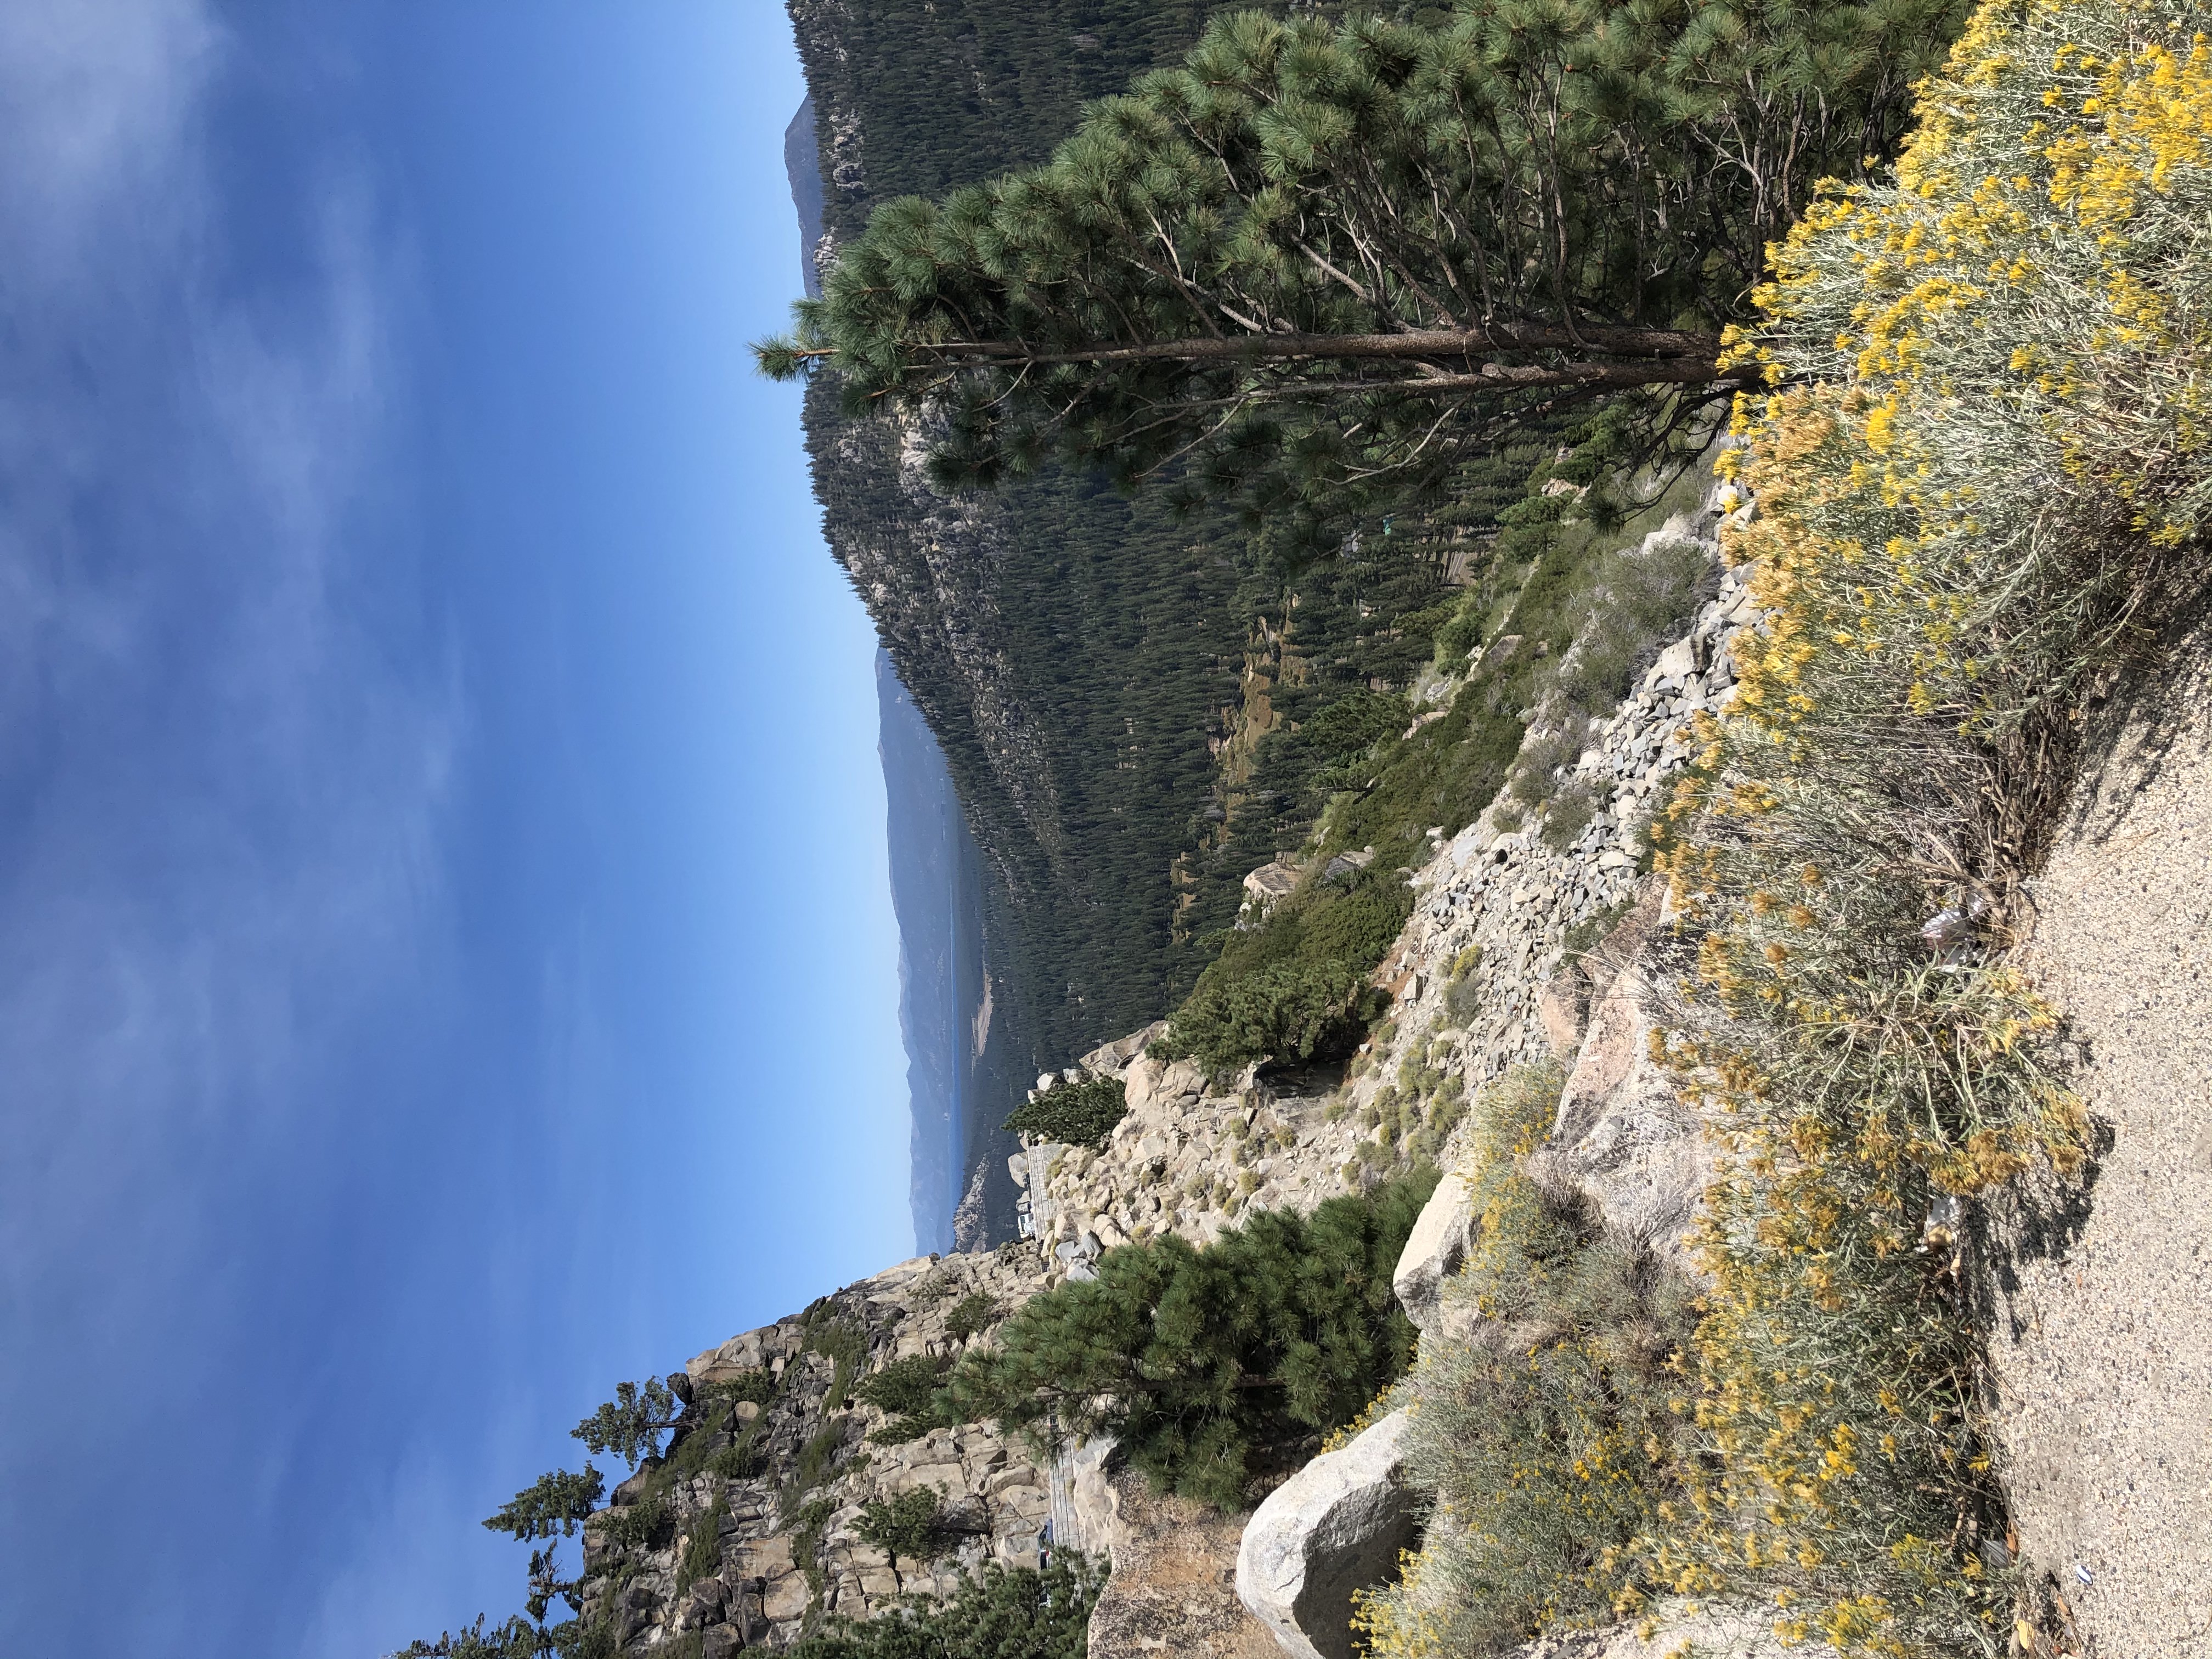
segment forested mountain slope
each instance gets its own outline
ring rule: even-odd
[[[1156,491],[1127,499],[1101,481],[1059,471],[988,496],[945,497],[927,483],[912,433],[841,413],[833,384],[810,388],[805,422],[830,545],[867,603],[900,676],[940,742],[987,865],[985,946],[994,1005],[991,1067],[1012,1083],[1141,1023],[1179,1000],[1210,955],[1204,936],[1233,918],[1241,876],[1273,851],[1273,802],[1237,797],[1238,755],[1222,757],[1257,689],[1315,703],[1352,689],[1404,684],[1430,653],[1427,636],[1394,626],[1440,592],[1440,562],[1344,559],[1306,580],[1285,665],[1284,584],[1226,515],[1176,521]],[[792,0],[791,11],[814,106],[828,247],[856,233],[872,204],[1040,160],[1073,126],[1079,106],[1187,48],[1213,8],[1189,0],[957,0],[927,8],[877,0]],[[967,1162],[977,1168],[1011,1100],[975,1102]],[[1279,717],[1264,696],[1256,703],[1261,726]]]

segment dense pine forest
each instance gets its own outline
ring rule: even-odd
[[[1212,957],[1237,911],[1243,874],[1298,841],[1326,798],[1313,783],[1345,757],[1291,732],[1342,703],[1334,727],[1365,747],[1433,651],[1432,634],[1453,611],[1452,579],[1498,508],[1520,498],[1543,452],[1529,447],[1472,471],[1451,510],[1347,526],[1332,557],[1295,557],[1218,507],[1178,517],[1160,489],[1126,496],[1102,478],[1059,468],[981,497],[939,497],[902,458],[896,428],[842,413],[832,383],[809,388],[805,423],[829,541],[866,601],[900,672],[939,738],[991,870],[985,932],[1000,1032],[1036,1066],[1051,1066],[1174,1008]],[[854,237],[873,206],[899,195],[931,193],[1042,157],[1069,131],[1082,105],[1186,51],[1215,7],[1182,0],[960,0],[932,7],[797,0],[791,8],[814,98],[830,233]]]

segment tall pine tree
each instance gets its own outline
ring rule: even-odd
[[[1397,497],[1443,485],[1457,459],[1550,410],[1624,392],[1640,399],[1645,438],[1654,441],[1734,388],[1719,362],[1723,330],[1820,176],[1856,171],[1901,130],[1911,80],[1936,65],[1958,19],[1958,0],[1468,0],[1439,26],[1234,15],[1212,25],[1184,64],[1096,104],[1049,163],[928,200],[911,197],[879,206],[789,336],[757,348],[764,372],[790,377],[834,364],[854,406],[925,405],[934,413],[934,465],[946,482],[987,483],[1060,453],[1133,481],[1170,469],[1194,495],[1241,494],[1250,506],[1317,505],[1385,485]]]

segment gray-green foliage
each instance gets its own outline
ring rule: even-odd
[[[1454,960],[1447,980],[1443,997],[1446,1018],[1454,1024],[1463,1025],[1480,1011],[1482,1005],[1482,982],[1478,976],[1483,954],[1482,946],[1476,945],[1465,947]]]
[[[749,1480],[757,1478],[767,1468],[767,1452],[755,1435],[747,1433],[733,1443],[715,1451],[709,1461],[708,1466],[716,1475],[729,1480]]]
[[[831,1358],[834,1369],[829,1398],[834,1402],[844,1399],[854,1376],[866,1362],[868,1345],[866,1330],[841,1315],[818,1310],[806,1322],[803,1341],[807,1351]]]
[[[764,1368],[752,1368],[720,1382],[706,1385],[700,1389],[701,1401],[747,1401],[765,1406],[774,1398],[777,1386],[775,1377]]]
[[[1662,645],[1680,635],[1712,587],[1718,571],[1707,549],[1688,538],[1667,538],[1646,550],[1641,544],[1613,550],[1599,560],[1569,607],[1575,626],[1574,642],[1558,670],[1559,688],[1570,705],[1589,715],[1607,714],[1631,688],[1632,678],[1650,662]]]
[[[854,1391],[859,1398],[890,1414],[908,1413],[925,1411],[946,1369],[946,1361],[927,1355],[915,1355],[895,1359],[860,1380]]]
[[[1367,981],[1412,911],[1412,891],[1395,871],[1370,866],[1342,882],[1310,881],[1276,905],[1258,926],[1231,931],[1175,1017],[1161,1047],[1169,1054],[1192,1056],[1212,1073],[1224,1073],[1255,1061],[1291,1062],[1350,1049],[1382,1000]]]
[[[696,1581],[716,1575],[720,1566],[720,1526],[729,1512],[727,1499],[719,1498],[707,1510],[694,1517],[686,1528],[686,1546],[677,1570],[677,1588],[679,1594]]]
[[[1017,1108],[1003,1126],[1006,1130],[1048,1142],[1099,1146],[1127,1112],[1124,1083],[1118,1078],[1098,1076],[1056,1085]]]
[[[1544,1627],[1602,1621],[1620,1587],[1622,1570],[1613,1561],[1654,1521],[1668,1490],[1680,1420],[1671,1407],[1683,1388],[1673,1368],[1693,1324],[1692,1289],[1641,1241],[1608,1231],[1578,1194],[1549,1192],[1524,1173],[1519,1159],[1550,1127],[1561,1079],[1557,1066],[1516,1068],[1477,1098],[1466,1175],[1480,1222],[1475,1246],[1445,1298],[1473,1322],[1473,1339],[1425,1346],[1408,1382],[1418,1407],[1409,1422],[1407,1457],[1415,1482],[1434,1505],[1422,1550],[1403,1583],[1369,1601],[1365,1616],[1382,1652],[1433,1651],[1404,1643],[1414,1629],[1449,1653],[1477,1656],[1513,1649]]]

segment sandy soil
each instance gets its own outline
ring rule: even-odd
[[[1090,1623],[1087,1652],[1094,1659],[1283,1659],[1270,1633],[1244,1610],[1233,1589],[1237,1558],[1246,1515],[1224,1516],[1180,1498],[1155,1494],[1143,1475],[1125,1470],[1113,1477],[1115,1502],[1122,1537],[1114,1547],[1113,1572]]]
[[[2031,959],[2081,1045],[2083,1095],[2097,1121],[2100,1151],[2086,1193],[2045,1191],[1996,1222],[1996,1343],[2002,1448],[2025,1558],[2055,1577],[2074,1620],[2073,1647],[2098,1659],[2201,1659],[2212,1653],[2212,637],[2201,635],[2174,656],[2175,667],[2110,708],[2071,823],[2033,891],[2038,913]]]

